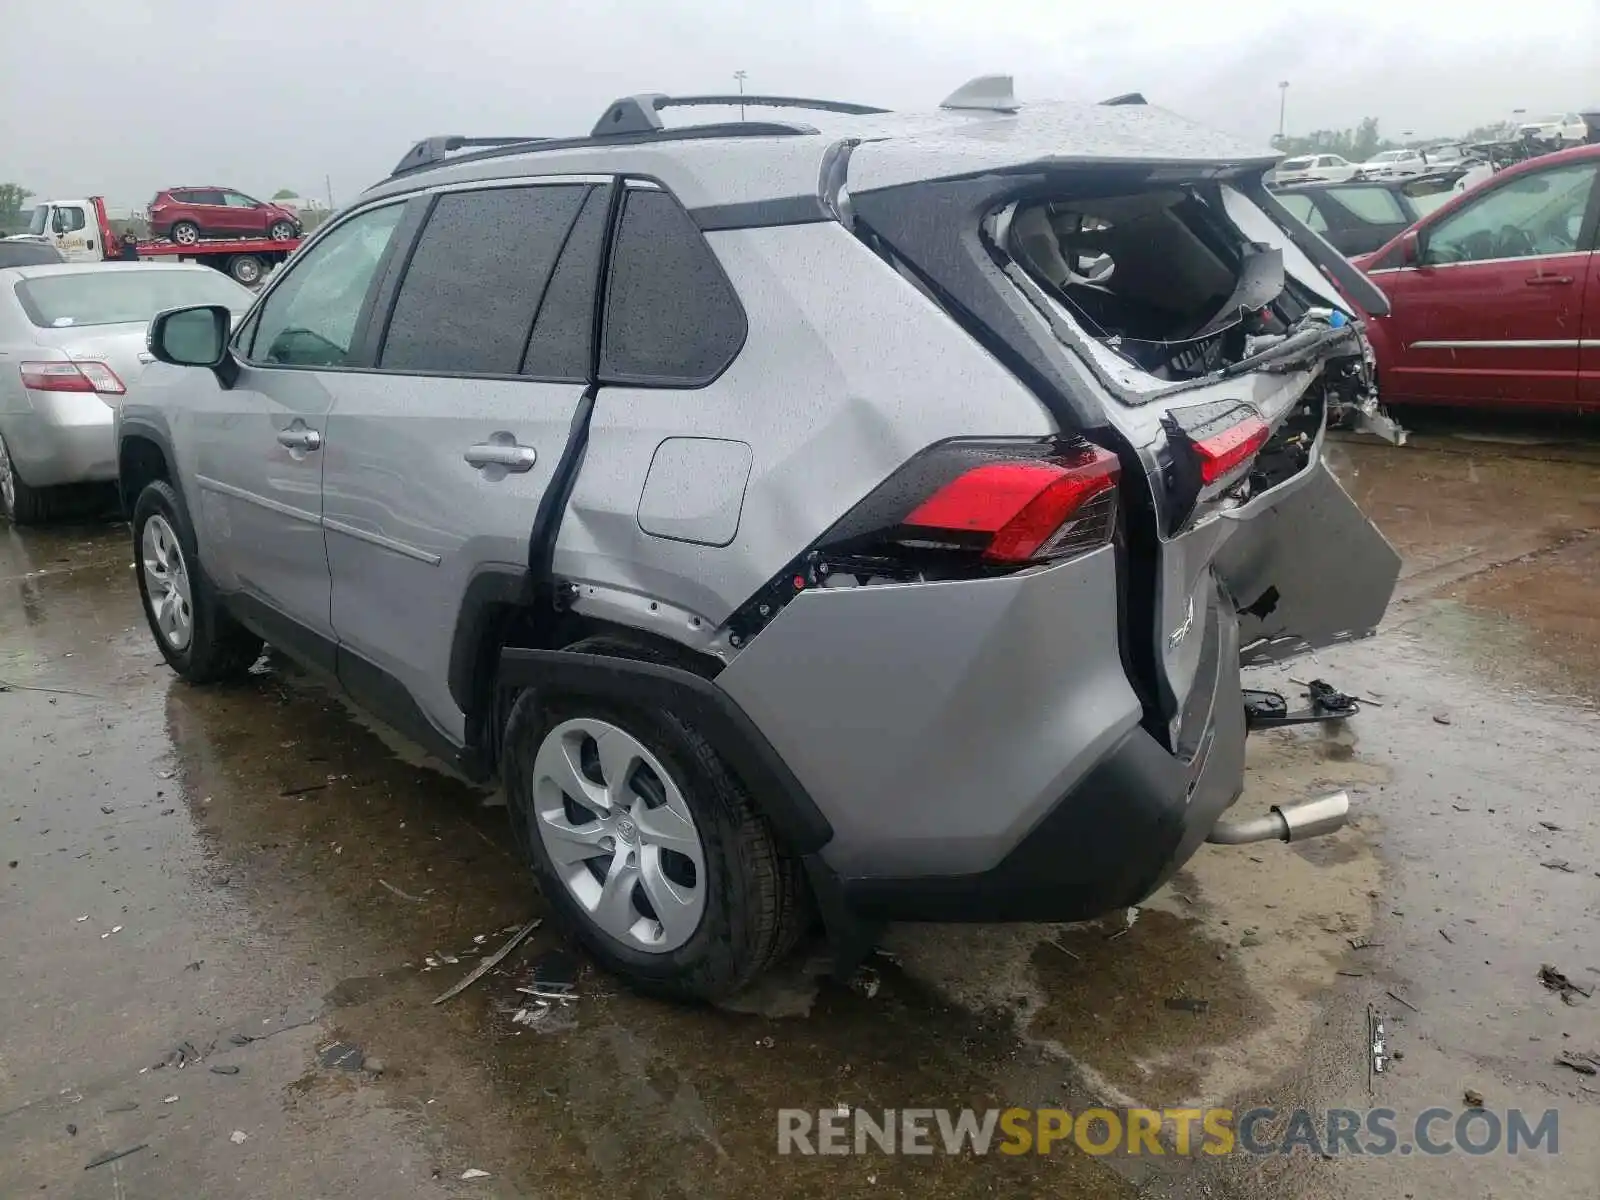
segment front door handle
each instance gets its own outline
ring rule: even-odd
[[[1574,283],[1574,278],[1570,276],[1546,275],[1539,274],[1528,278],[1524,282],[1529,286],[1567,286]]]
[[[530,470],[538,460],[535,447],[518,444],[481,443],[469,447],[464,453],[464,460],[475,467],[499,466],[512,473],[521,473]]]
[[[292,427],[280,431],[277,435],[277,441],[286,448],[313,451],[320,449],[322,438],[318,430],[302,427]]]

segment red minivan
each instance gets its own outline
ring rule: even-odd
[[[295,212],[276,204],[259,201],[234,190],[214,187],[182,187],[163,190],[151,201],[148,213],[152,236],[168,238],[181,245],[190,245],[204,238],[270,237],[275,240],[289,240],[300,235],[300,223]]]
[[[1386,403],[1600,410],[1600,258],[1595,252],[1600,206],[1600,145],[1589,145],[1529,160],[1498,173],[1425,217],[1374,253],[1353,259],[1386,292],[1393,310],[1386,316],[1368,319],[1367,331],[1377,356],[1379,394]]]

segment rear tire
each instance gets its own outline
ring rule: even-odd
[[[193,221],[176,221],[172,226],[169,232],[170,240],[180,245],[194,245],[200,240],[201,230]]]
[[[16,526],[36,525],[50,520],[54,514],[55,489],[31,487],[20,478],[10,457],[4,438],[0,435],[0,511]]]
[[[690,722],[654,704],[619,705],[578,695],[526,691],[518,699],[507,722],[503,758],[504,780],[514,835],[542,891],[561,923],[605,966],[642,992],[675,999],[715,999],[740,990],[793,948],[807,924],[802,865],[780,849],[770,828],[714,747]],[[581,900],[576,887],[593,896],[613,870],[618,837],[596,850],[593,868],[576,867],[570,853],[558,864],[550,849],[570,851],[580,838],[560,838],[561,812],[575,812],[592,837],[600,832],[583,805],[559,799],[568,789],[553,790],[547,764],[563,738],[584,737],[583,727],[615,731],[603,735],[635,749],[629,780],[639,781],[633,796],[666,795],[657,805],[687,812],[689,836],[698,838],[698,874],[679,868],[671,883],[700,907],[692,933],[659,925],[664,949],[645,948],[606,929],[597,915],[605,902]],[[592,638],[567,648],[571,651],[663,662],[663,655],[614,638]],[[670,824],[649,815],[662,809],[646,807],[642,823],[623,822],[624,851],[637,840],[641,873],[651,844],[651,826]],[[626,918],[652,933],[650,896],[641,880]],[[593,750],[593,770],[604,771],[598,747]],[[588,868],[597,881],[588,885],[580,870]],[[551,795],[558,806],[551,834]],[[664,874],[669,863],[655,848]],[[619,783],[606,778],[603,791]]]
[[[228,274],[243,286],[253,286],[260,281],[264,273],[264,267],[260,259],[253,255],[242,254],[233,256],[228,265]]]
[[[164,479],[147,483],[135,502],[132,523],[135,571],[144,611],[155,641],[167,663],[187,682],[201,684],[242,677],[261,655],[263,641],[243,628],[222,609],[211,586],[200,567],[192,525],[179,495]]]

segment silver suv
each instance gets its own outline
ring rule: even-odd
[[[1262,182],[1278,156],[1196,127],[1133,96],[1102,104],[1016,104],[1006,77],[985,77],[919,115],[779,97],[631,97],[615,103],[584,138],[429,139],[294,255],[236,328],[221,307],[168,311],[151,325],[152,366],[120,411],[120,467],[148,620],[167,662],[196,684],[245,672],[264,643],[331,676],[360,704],[478,779],[503,778],[517,837],[550,904],[600,960],[649,991],[711,997],[746,984],[820,916],[843,961],[863,952],[885,920],[1070,920],[1139,902],[1203,842],[1311,836],[1344,822],[1343,795],[1223,822],[1244,781],[1240,665],[1371,632],[1388,604],[1399,561],[1322,463],[1326,411],[1369,393],[1365,343],[1340,290],[1376,313],[1383,295],[1281,208]],[[740,103],[805,111],[808,120],[662,126],[663,109]]]

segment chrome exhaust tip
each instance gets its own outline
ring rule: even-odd
[[[1296,842],[1332,833],[1345,826],[1349,817],[1349,796],[1343,790],[1273,808],[1264,816],[1234,821],[1219,821],[1206,840],[1215,844],[1237,845],[1269,840]]]

